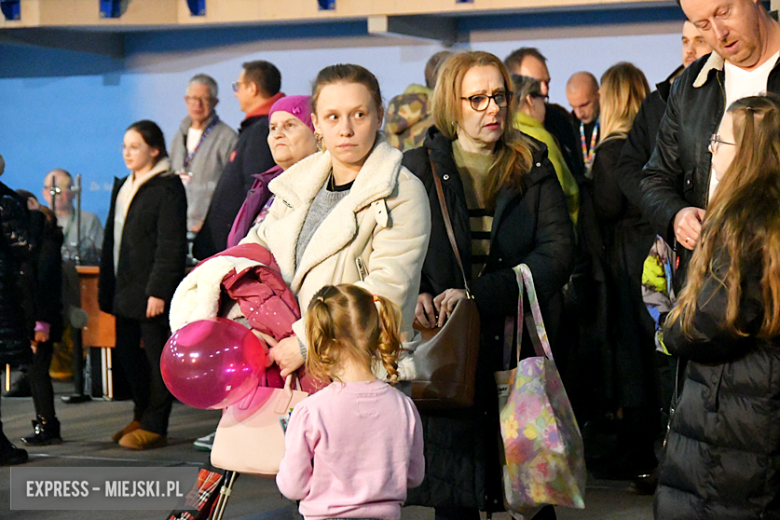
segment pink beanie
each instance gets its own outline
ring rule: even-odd
[[[314,133],[314,127],[311,118],[312,111],[310,105],[310,96],[302,95],[295,95],[281,98],[273,104],[269,112],[269,120],[274,112],[281,111],[289,113],[295,116],[310,128]]]

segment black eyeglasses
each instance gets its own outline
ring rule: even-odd
[[[545,103],[548,103],[549,101],[549,97],[550,96],[539,93],[532,93],[530,97],[542,99]]]
[[[513,97],[513,93],[511,92],[499,92],[492,95],[479,94],[468,97],[462,97],[461,99],[469,101],[472,108],[476,111],[484,111],[488,108],[491,98],[499,108],[503,108],[507,107]]]
[[[715,133],[710,138],[710,151],[713,153],[717,153],[720,144],[734,146],[737,144],[721,140],[719,134]]]

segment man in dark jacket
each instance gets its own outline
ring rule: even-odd
[[[580,157],[576,134],[573,128],[573,120],[567,111],[560,105],[549,103],[549,86],[551,79],[546,63],[546,59],[537,48],[530,47],[524,47],[515,50],[503,60],[511,74],[530,77],[538,80],[541,85],[541,94],[545,96],[546,108],[543,127],[554,136],[564,157],[565,162],[577,181],[584,175],[583,163]]]
[[[690,254],[697,243],[707,204],[716,185],[711,178],[711,155],[708,149],[710,137],[717,133],[725,110],[734,100],[766,91],[780,93],[780,69],[777,64],[780,47],[780,24],[770,16],[758,0],[735,0],[729,4],[727,16],[722,12],[725,8],[717,0],[678,0],[687,17],[699,30],[703,38],[715,50],[706,58],[702,58],[686,69],[673,85],[667,103],[667,107],[658,132],[656,146],[645,168],[641,184],[643,214],[659,234],[677,249],[681,260],[675,284],[681,284]]]
[[[254,181],[253,175],[262,173],[274,166],[274,161],[267,143],[269,130],[268,121],[268,113],[273,104],[285,94],[280,92],[281,76],[277,68],[271,63],[259,60],[245,63],[237,81],[232,84],[235,95],[246,118],[241,124],[237,144],[222,175],[217,184],[203,225],[194,242],[193,255],[199,259],[205,259],[225,249],[228,235],[234,220],[246,196]]]
[[[26,200],[2,183],[0,183],[0,364],[16,364],[29,361],[32,356],[31,341],[23,308],[19,303],[22,299],[22,287],[20,287],[20,263],[31,257],[33,250],[33,246],[30,234],[29,219]],[[18,464],[28,461],[27,451],[14,447],[2,431],[2,423],[0,423],[0,466]],[[5,163],[0,155],[0,175],[4,172]]]

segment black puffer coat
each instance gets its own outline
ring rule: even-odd
[[[726,311],[727,294],[720,281],[710,278],[705,280],[699,295],[694,321],[693,340],[682,334],[679,320],[664,327],[664,339],[669,351],[689,361],[680,400],[674,413],[659,474],[659,483],[655,504],[655,517],[660,520],[751,520],[780,518],[780,338],[761,340],[754,336],[738,339],[729,336],[721,327]],[[738,323],[743,330],[757,331],[764,316],[760,281],[761,265],[745,269]],[[724,275],[727,264],[722,262],[715,275]]]
[[[3,234],[0,238],[0,363],[16,364],[28,361],[32,355],[30,344],[31,335],[27,325],[24,309],[21,303],[24,289],[21,285],[20,268],[21,263],[31,257],[34,245],[29,226],[29,217],[26,200],[2,183],[0,183],[0,230]]]
[[[117,195],[126,178],[115,180],[110,208],[105,228],[99,279],[99,306],[104,312],[139,320],[145,320],[148,297],[153,296],[166,302],[166,313],[176,287],[184,277],[186,254],[186,219],[187,207],[185,190],[178,176],[168,173],[162,173],[149,180],[138,189],[129,206],[123,229],[116,276],[114,265],[114,217]]]
[[[506,318],[516,316],[519,290],[512,267],[524,263],[530,267],[549,332],[553,332],[562,305],[561,290],[572,272],[574,257],[574,234],[563,193],[543,144],[534,141],[538,148],[533,155],[533,167],[524,180],[522,193],[503,189],[498,195],[492,229],[489,255],[482,275],[470,284],[480,313],[482,336],[474,409],[422,413],[425,440],[426,476],[422,486],[409,491],[407,503],[427,506],[478,507],[483,510],[494,511],[503,509],[501,479],[497,449],[499,434],[497,396],[493,372],[503,369],[503,337]],[[403,164],[424,182],[431,205],[431,236],[422,274],[421,291],[437,295],[449,288],[463,288],[462,277],[448,239],[433,179],[428,150],[436,163],[452,222],[458,248],[464,261],[466,273],[470,274],[471,241],[468,211],[464,190],[452,153],[452,143],[433,126],[428,132],[424,146],[404,153]]]

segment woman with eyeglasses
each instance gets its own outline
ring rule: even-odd
[[[711,141],[712,167],[720,183],[710,202],[688,270],[686,285],[664,325],[664,342],[669,351],[687,362],[684,383],[672,416],[661,463],[655,502],[655,519],[755,519],[780,517],[780,429],[777,424],[780,411],[780,204],[780,96],[771,95],[743,98],[731,104],[722,120],[720,131]]]
[[[525,134],[544,143],[547,147],[548,157],[553,165],[557,177],[565,194],[570,216],[576,227],[579,207],[579,188],[571,172],[568,167],[555,139],[543,126],[546,113],[546,104],[547,96],[541,93],[541,83],[534,78],[526,76],[512,75],[515,93],[514,98],[515,108],[513,125],[519,130]]]
[[[131,124],[123,136],[123,158],[130,175],[115,179],[104,236],[99,279],[99,303],[101,310],[114,315],[116,320],[116,347],[114,351],[131,388],[134,405],[132,421],[112,436],[113,440],[126,449],[143,450],[162,447],[167,444],[167,430],[173,399],[161,377],[160,358],[169,335],[168,312],[174,291],[183,277],[187,250],[186,233],[187,202],[184,188],[178,175],[171,171],[163,133],[153,121],[144,120]]]
[[[605,384],[602,399],[603,412],[617,418],[617,438],[603,458],[589,460],[590,466],[601,478],[632,479],[651,473],[657,464],[653,447],[659,423],[654,354],[654,325],[642,298],[642,275],[644,263],[656,236],[637,208],[630,203],[619,187],[619,160],[626,138],[644,98],[650,93],[649,85],[642,71],[630,63],[622,62],[609,68],[601,77],[601,140],[596,148],[592,171],[593,203],[601,234],[607,297],[607,334],[604,358],[608,360],[603,367]]]
[[[426,479],[421,487],[411,491],[407,503],[435,507],[436,519],[478,519],[480,511],[503,510],[502,476],[496,442],[499,437],[497,393],[493,373],[503,369],[505,321],[516,318],[519,292],[513,267],[526,263],[532,272],[548,331],[554,336],[562,306],[562,289],[572,272],[574,255],[574,233],[564,195],[543,145],[519,132],[511,124],[512,81],[502,61],[487,52],[469,52],[451,56],[441,67],[432,102],[435,125],[428,131],[423,147],[405,153],[404,165],[421,178],[427,190],[431,209],[431,240],[424,263],[415,319],[423,327],[443,326],[458,301],[466,297],[463,279],[448,238],[434,181],[435,174],[441,182],[457,244],[481,318],[482,341],[477,371],[475,404],[469,409],[422,413],[426,442]],[[548,506],[536,518],[555,518],[553,508]],[[533,350],[528,337],[523,343],[523,355]]]

